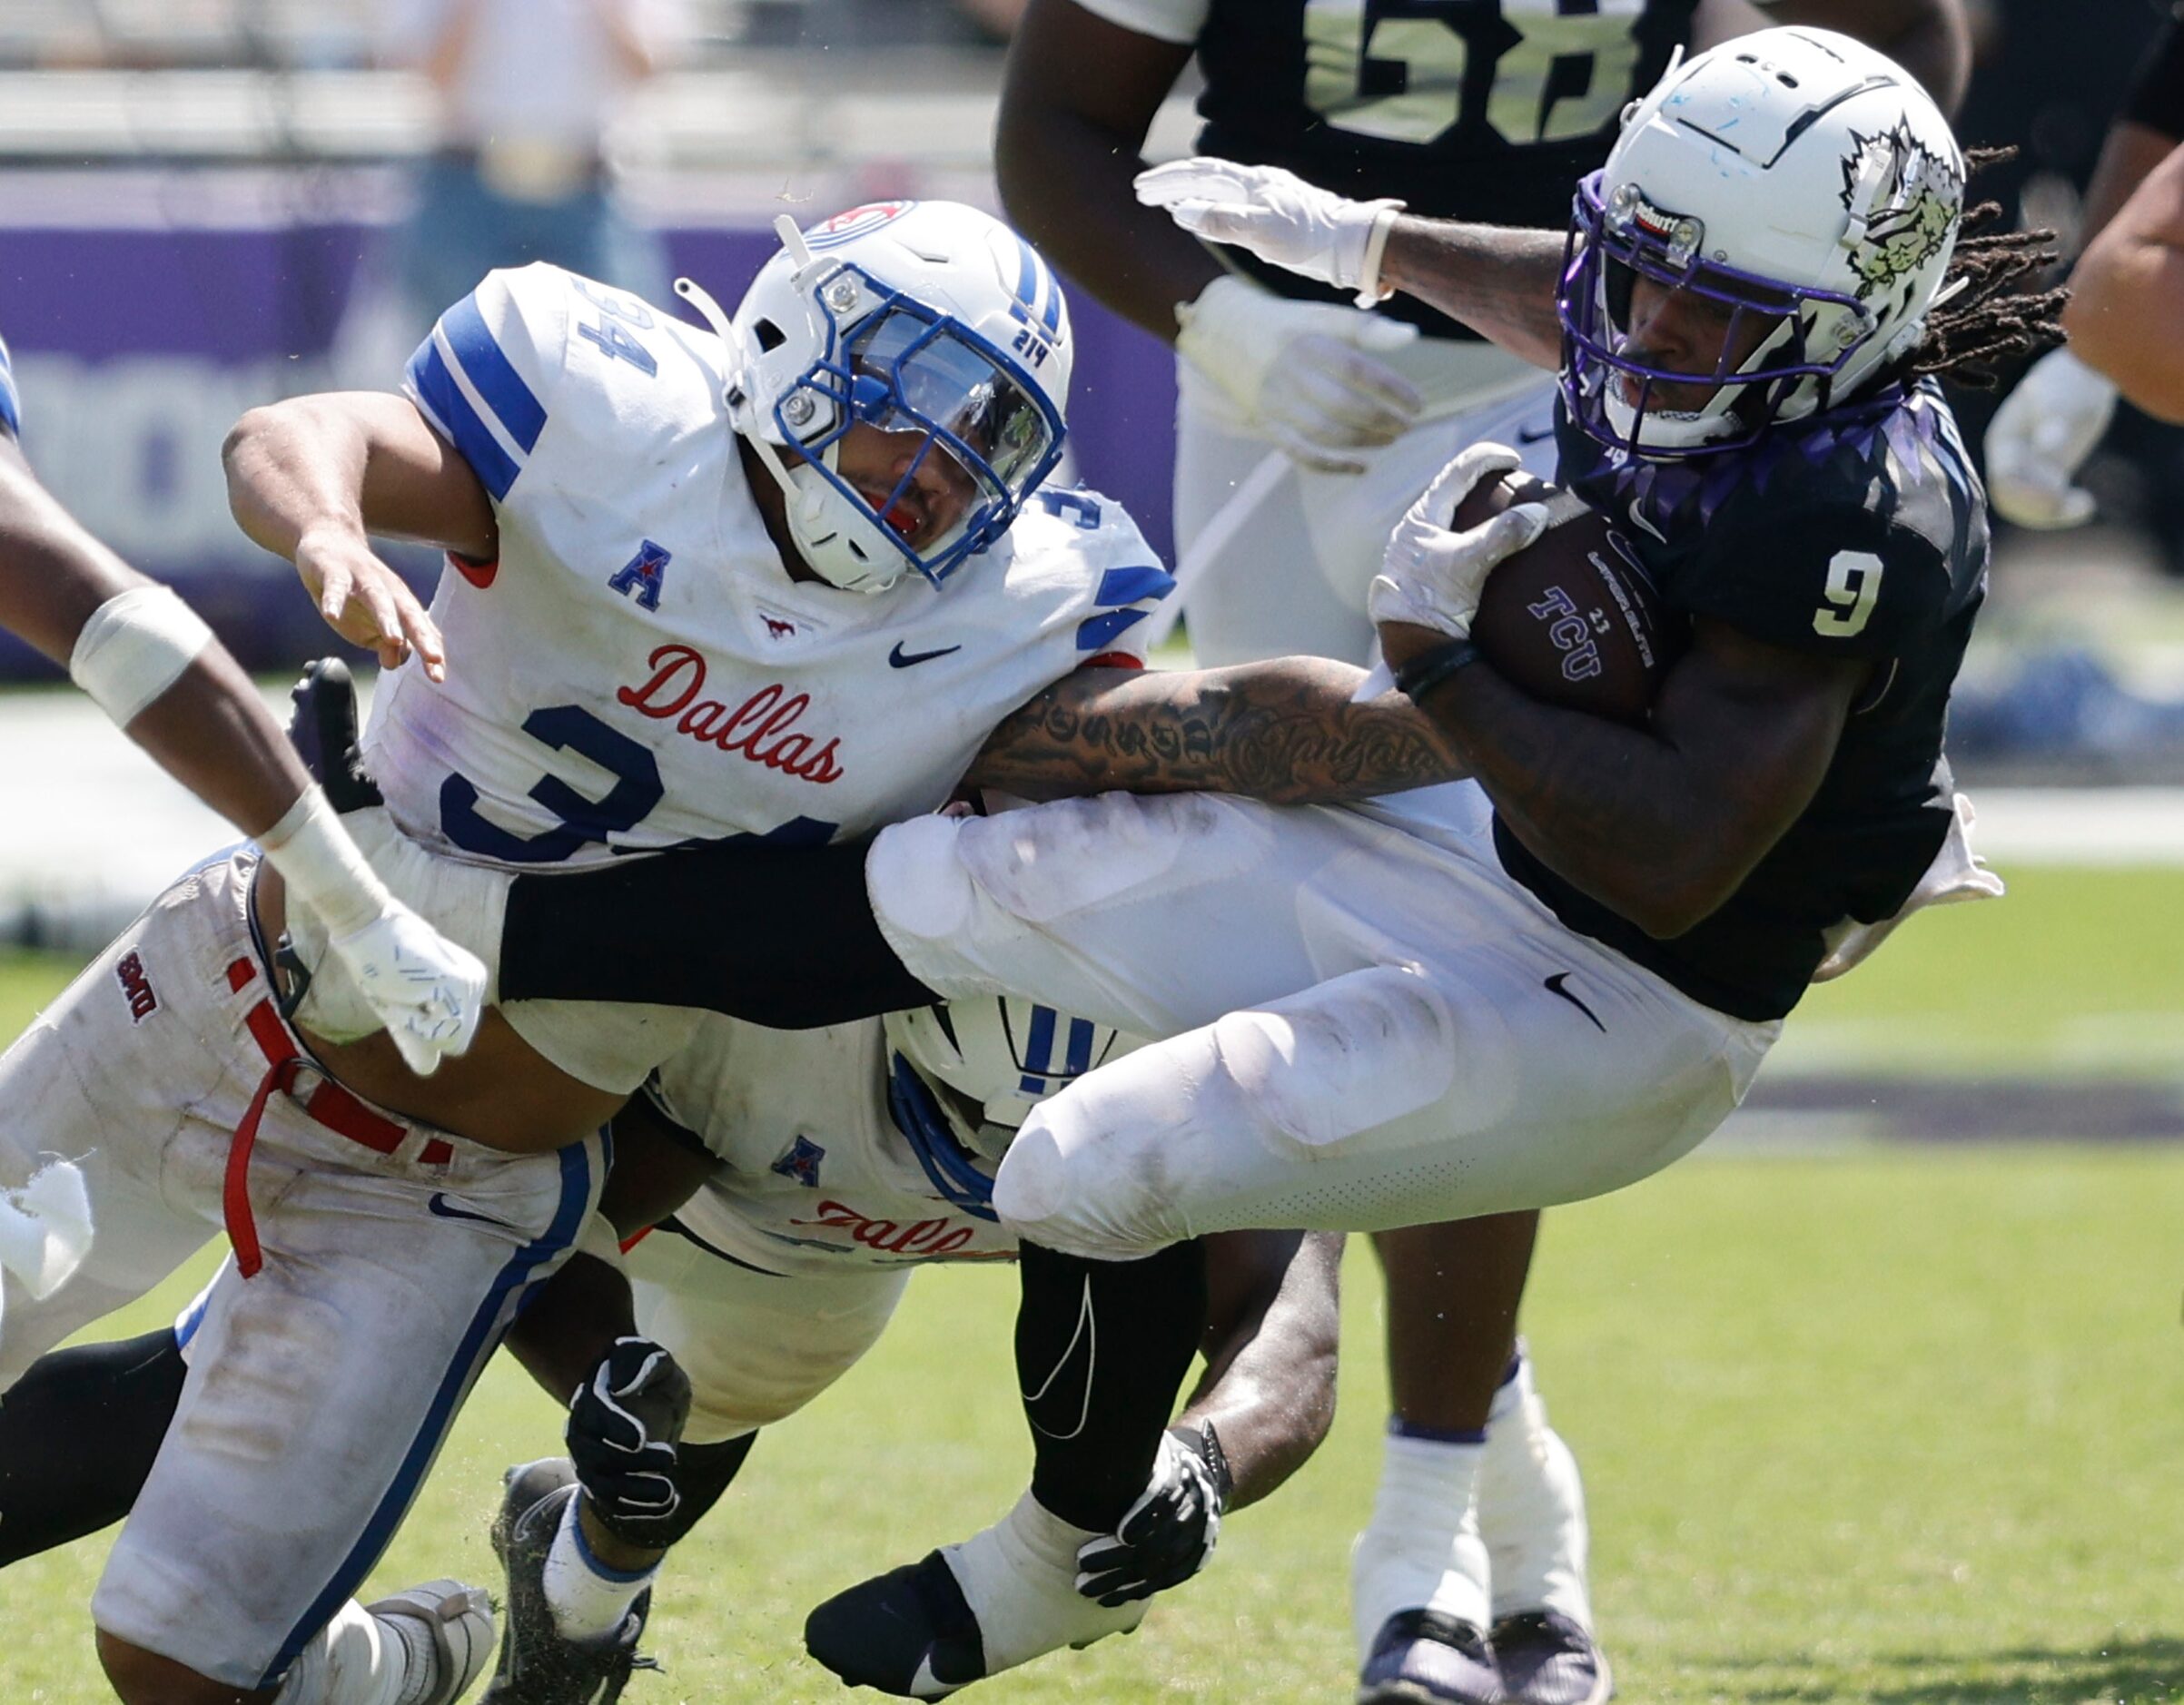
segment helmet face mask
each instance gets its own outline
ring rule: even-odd
[[[1793,26],[1736,38],[1676,68],[1631,110],[1605,168],[1579,185],[1556,301],[1564,335],[1563,396],[1573,419],[1591,436],[1628,455],[1665,459],[1748,448],[1777,423],[1804,418],[1847,399],[1917,348],[1952,256],[1962,206],[1964,163],[1944,119],[1910,76],[1875,50],[1832,32]],[[1719,329],[1720,340],[1685,337],[1702,347],[1675,367],[1653,358],[1639,301],[1657,310],[1665,293],[1679,324]]]
[[[1707,453],[1747,448],[1781,418],[1791,393],[1806,381],[1835,381],[1877,330],[1873,317],[1855,297],[1843,291],[1793,285],[1705,258],[1703,223],[1652,208],[1626,183],[1612,208],[1603,202],[1604,172],[1595,172],[1579,184],[1557,301],[1566,340],[1561,387],[1571,413],[1595,436],[1626,451],[1649,455]],[[1682,296],[1685,305],[1721,330],[1712,364],[1675,369],[1650,360],[1633,343],[1634,308],[1643,281]]]
[[[1003,537],[1026,500],[1060,463],[1072,347],[1065,304],[1054,276],[1027,243],[991,216],[957,203],[900,202],[854,209],[801,232],[786,218],[776,222],[785,247],[761,270],[729,321],[694,285],[677,284],[729,344],[729,423],[754,448],[785,494],[787,527],[798,557],[822,579],[842,589],[883,592],[913,569],[934,585]]]

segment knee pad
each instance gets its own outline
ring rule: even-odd
[[[1347,1139],[1434,1104],[1454,1086],[1456,1018],[1448,1001],[1420,975],[1391,967],[1375,967],[1340,976],[1293,998],[1260,1009],[1229,1014],[1210,1027],[1222,1075],[1231,1088],[1234,1110],[1278,1150],[1300,1150],[1308,1158],[1337,1148]]]

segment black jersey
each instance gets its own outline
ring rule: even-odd
[[[1814,799],[1725,903],[1684,936],[1658,941],[1552,872],[1497,818],[1496,841],[1504,866],[1573,928],[1604,941],[1709,1006],[1750,1020],[1780,1017],[1795,1005],[1824,955],[1823,931],[1847,918],[1873,923],[1899,912],[1938,852],[1952,821],[1953,785],[1942,748],[1947,699],[1985,587],[1989,539],[1983,495],[1940,389],[1929,380],[1776,429],[1750,449],[1683,462],[1643,462],[1609,450],[1564,417],[1559,423],[1562,480],[1606,514],[1629,521],[1628,537],[1672,607],[1796,651],[1873,661],[1873,677],[1846,724]]]
[[[1212,0],[1196,44],[1205,78],[1199,152],[1246,163],[1275,165],[1355,199],[1401,198],[1414,213],[1532,228],[1565,228],[1577,180],[1604,163],[1624,108],[1663,75],[1675,48],[1688,42],[1695,0]],[[1279,293],[1348,301],[1348,296],[1232,250],[1232,261]],[[1476,336],[1445,315],[1404,296],[1380,309],[1441,336]]]

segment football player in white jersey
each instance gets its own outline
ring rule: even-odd
[[[1013,41],[997,130],[996,171],[1010,216],[1091,293],[1177,350],[1174,517],[1180,590],[1199,661],[1217,665],[1300,651],[1365,662],[1374,641],[1364,600],[1390,528],[1450,456],[1474,441],[1509,444],[1544,478],[1555,472],[1552,378],[1434,306],[1401,297],[1362,311],[1349,294],[1177,230],[1132,192],[1149,131],[1188,64],[1199,70],[1197,153],[1273,165],[1350,197],[1395,199],[1418,214],[1535,228],[1564,223],[1576,180],[1606,159],[1619,113],[1655,80],[1678,49],[1693,52],[1774,21],[1838,27],[1884,48],[1952,109],[1970,71],[1962,0],[1763,0],[1764,16],[1743,0],[1438,0],[1390,9],[1353,0],[1031,0]],[[1381,1597],[1370,1576],[1397,1553],[1449,1553],[1454,1569],[1493,1562],[1491,1661],[1479,1628],[1453,1640],[1363,1627],[1361,1661],[1393,1699],[1421,1693],[1451,1702],[1505,1690],[1526,1705],[1596,1705],[1611,1680],[1592,1642],[1584,1505],[1574,1458],[1545,1420],[1527,1357],[1509,1347],[1538,1217],[1526,1214],[1374,1237],[1388,1281],[1391,1411],[1380,1495],[1354,1558],[1360,1614]],[[1477,1542],[1452,1501],[1461,1459],[1484,1435]]]
[[[1002,997],[808,1031],[786,1032],[713,1017],[615,1121],[618,1166],[606,1209],[636,1241],[625,1257],[635,1311],[561,1307],[588,1258],[581,1256],[511,1334],[510,1346],[556,1397],[577,1390],[568,1434],[572,1455],[512,1470],[493,1540],[509,1571],[507,1631],[488,1701],[519,1705],[614,1700],[629,1675],[661,1558],[706,1514],[736,1474],[759,1429],[792,1414],[850,1368],[884,1330],[917,1265],[1013,1259],[1017,1245],[991,1208],[992,1172],[1017,1127],[1038,1101],[1129,1045],[1112,1030],[1025,1000]],[[1211,1554],[1223,1514],[1271,1493],[1316,1449],[1333,1416],[1339,1236],[1245,1232],[1210,1241],[1205,1377],[1164,1444],[1161,1480],[1116,1546],[1084,1567],[1132,1622],[1151,1592],[1188,1578]],[[1061,1612],[1074,1630],[1082,1602],[1064,1582]],[[1020,1624],[1006,1631],[1043,1651],[1039,1629]]]
[[[437,902],[480,941],[498,939],[500,869],[574,866],[709,840],[810,845],[933,808],[987,742],[1027,763],[1078,761],[1082,744],[1047,738],[1053,719],[1085,716],[1128,757],[1157,753],[1203,785],[1334,798],[1448,774],[1446,747],[1408,705],[1350,705],[1359,672],[1305,663],[1171,690],[1135,688],[1136,636],[1168,581],[1112,503],[1038,487],[1057,457],[1071,346],[1059,288],[1035,254],[991,218],[945,204],[886,203],[790,235],[729,321],[691,286],[713,334],[551,268],[495,276],[445,317],[411,365],[411,396],[308,397],[246,415],[227,447],[233,506],[252,537],[292,557],[336,626],[396,662],[372,730],[392,804],[369,820],[390,866],[429,858],[400,829],[460,857],[432,862]],[[422,1642],[347,1599],[400,1520],[469,1382],[529,1290],[566,1258],[598,1195],[600,1123],[696,1022],[687,1013],[511,1001],[488,1018],[471,1051],[428,1080],[408,1071],[378,1022],[324,930],[248,852],[209,862],[166,893],[2,1061],[15,1153],[99,1151],[92,1206],[124,1230],[54,1294],[11,1307],[0,1366],[7,1384],[61,1337],[147,1288],[225,1224],[236,1255],[185,1322],[191,1370],[156,1465],[112,1555],[94,1608],[106,1673],[124,1700],[440,1701],[458,1693],[482,1658],[485,1607],[449,1584]],[[372,531],[436,540],[452,555],[430,613],[408,603],[368,544]],[[808,925],[771,900],[753,904],[755,929]]]

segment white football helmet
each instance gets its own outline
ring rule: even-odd
[[[882,592],[912,567],[937,585],[964,559],[994,544],[1061,457],[1072,342],[1062,290],[1039,254],[1003,223],[975,209],[953,202],[895,201],[851,209],[801,232],[786,215],[776,222],[785,247],[758,272],[730,321],[704,291],[687,278],[676,285],[725,339],[732,369],[726,392],[731,426],[754,447],[786,495],[787,523],[799,555],[821,578],[843,589]],[[860,421],[916,440],[891,489],[856,488],[838,467],[842,439]],[[920,471],[937,457],[963,506],[927,538],[916,507]]]
[[[1087,1071],[1144,1045],[1145,1040],[1015,996],[969,999],[888,1014],[883,1022],[891,1051],[890,1099],[894,1118],[941,1197],[979,1217],[990,1218],[993,1173],[1033,1108]]]
[[[1557,305],[1566,338],[1562,385],[1571,414],[1596,439],[1652,458],[1746,447],[1778,421],[1796,419],[1841,401],[1916,349],[1943,284],[1962,220],[1965,163],[1945,119],[1912,77],[1885,55],[1843,34],[1790,26],[1735,38],[1675,67],[1629,111],[1605,168],[1580,184]],[[1722,361],[1704,373],[1665,369],[1632,345],[1629,310],[1636,279],[1705,297],[1728,326]],[[1695,411],[1662,407],[1656,386],[1713,386],[1711,399]],[[1757,334],[1757,345],[1737,364],[1734,351]]]

